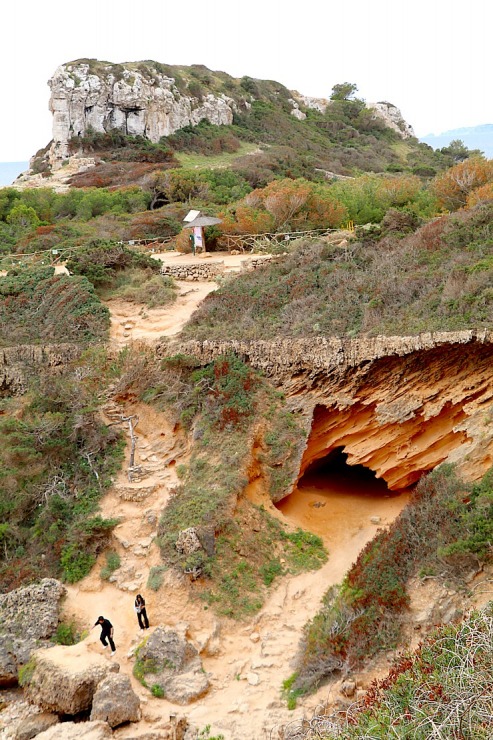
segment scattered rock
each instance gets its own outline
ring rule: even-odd
[[[112,737],[112,730],[106,722],[101,721],[80,722],[76,723],[70,722],[64,722],[56,725],[36,736],[36,740],[105,740]]]
[[[138,660],[145,664],[146,660],[153,665],[155,672],[144,675],[147,685],[158,685],[163,689],[165,698],[178,704],[188,704],[204,694],[209,689],[209,680],[203,670],[202,664],[197,650],[191,643],[174,631],[158,627],[145,643],[138,649]]]
[[[43,579],[40,583],[14,590],[0,597],[0,621],[3,633],[0,637],[0,689],[17,685],[19,666],[27,663],[33,652],[44,646],[51,646],[51,643],[43,642],[55,633],[59,619],[60,602],[66,591],[63,585],[55,579]]]
[[[23,721],[21,725],[16,729],[15,740],[30,740],[59,722],[59,717],[55,714],[43,712],[30,717]]]
[[[126,722],[138,722],[141,716],[139,698],[132,689],[130,678],[125,675],[112,675],[108,676],[99,683],[93,697],[90,720],[104,720],[113,728]]]
[[[377,516],[372,516],[370,519],[371,523],[374,524],[380,524],[381,522],[381,517]]]
[[[250,635],[250,640],[254,643],[255,643],[259,642],[260,638],[260,634],[257,632],[252,632]]]
[[[191,527],[180,532],[175,544],[176,549],[181,553],[187,555],[191,554],[200,550],[202,546],[195,527]]]
[[[18,636],[23,638],[44,639],[50,638],[56,630],[59,619],[59,608],[60,602],[66,591],[65,587],[58,581],[54,579],[43,579],[40,583],[14,590],[0,596],[0,620],[3,632]]]
[[[135,488],[131,487],[120,487],[116,488],[119,498],[124,501],[135,502],[140,502],[147,498],[155,493],[158,487],[156,484],[152,486]]]
[[[348,679],[342,682],[340,690],[343,695],[347,697],[353,697],[356,691],[356,682],[350,679]]]
[[[258,685],[260,681],[259,675],[258,674],[253,672],[250,672],[246,674],[246,677],[247,681],[250,685],[254,686]]]

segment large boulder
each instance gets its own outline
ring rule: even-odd
[[[98,685],[93,698],[90,720],[105,720],[112,728],[127,722],[138,722],[141,716],[139,698],[132,689],[130,678],[126,675],[110,674]]]
[[[84,643],[72,646],[56,646],[48,650],[38,650],[32,657],[33,669],[32,674],[25,686],[25,693],[28,700],[42,709],[60,714],[73,715],[91,708],[94,694],[99,683],[111,673],[119,671],[119,665],[102,656],[88,651]]]
[[[145,681],[148,686],[159,686],[162,690],[166,699],[177,704],[188,704],[203,695],[209,689],[209,680],[203,670],[202,664],[197,650],[190,642],[174,631],[158,627],[145,643],[138,650],[137,659]]]
[[[56,630],[59,619],[60,602],[66,591],[65,587],[55,579],[43,579],[40,583],[14,590],[0,596],[0,632],[24,638],[41,639],[49,639]]]
[[[112,730],[106,722],[100,721],[88,722],[64,722],[54,726],[36,736],[36,740],[106,740],[112,737]]]
[[[55,579],[43,579],[40,583],[23,588],[17,589],[0,596],[0,689],[18,684],[18,667],[28,662],[32,653],[40,648],[55,633],[59,619],[60,603],[66,591],[63,585]]]

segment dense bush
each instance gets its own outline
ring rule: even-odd
[[[227,233],[252,233],[305,230],[316,228],[331,228],[340,226],[347,216],[347,211],[344,205],[332,195],[332,188],[299,179],[295,180],[284,179],[272,181],[265,188],[257,189],[247,195],[223,215],[222,230]]]
[[[0,346],[28,343],[45,344],[57,342],[71,342],[84,343],[101,341],[106,338],[109,327],[109,312],[99,301],[90,282],[83,277],[70,278],[65,275],[54,275],[52,267],[43,269],[11,271],[6,277],[0,277]]]
[[[204,119],[196,126],[186,126],[180,129],[172,135],[163,139],[174,151],[180,151],[195,152],[208,155],[224,152],[234,152],[238,150],[240,146],[240,141],[230,128],[226,126],[219,126],[213,125]]]
[[[146,255],[130,249],[123,244],[102,241],[92,243],[85,248],[77,251],[67,262],[67,268],[71,273],[85,276],[96,288],[113,283],[117,274],[127,269],[138,268],[147,270],[151,273],[158,273],[161,266],[159,262]]]
[[[93,565],[98,552],[106,546],[108,535],[115,522],[101,518],[97,513],[98,500],[109,485],[121,462],[122,446],[117,428],[106,427],[97,417],[98,398],[112,368],[104,354],[93,351],[85,355],[61,375],[40,374],[25,397],[3,401],[0,419],[0,536],[0,589],[6,590],[43,576],[51,575],[73,582],[83,577]]]
[[[315,717],[310,724],[316,729],[316,737],[326,740],[350,740],[360,738],[398,737],[413,740],[427,740],[432,737],[486,740],[491,736],[491,720],[493,656],[493,614],[491,602],[486,609],[469,613],[461,623],[441,627],[425,638],[415,652],[402,654],[395,662],[386,678],[374,682],[364,697],[347,711],[338,715]]]
[[[474,191],[493,181],[493,160],[486,160],[481,157],[473,157],[457,164],[437,176],[432,183],[431,187],[439,203],[444,209],[455,210],[465,206]]]
[[[114,129],[107,132],[97,132],[88,127],[84,136],[74,137],[69,142],[69,152],[74,153],[81,151],[93,154],[99,154],[108,160],[125,161],[134,161],[160,163],[175,163],[172,150],[164,142],[154,143],[142,136],[132,136],[126,135],[118,129]]]

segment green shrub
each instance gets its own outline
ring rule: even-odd
[[[65,645],[67,646],[77,644],[83,638],[74,621],[70,622],[60,622],[57,626],[56,632],[51,639],[55,644]]]
[[[0,277],[0,346],[8,346],[13,344],[32,343],[74,342],[79,344],[99,341],[107,336],[109,325],[109,310],[100,303],[91,284],[84,278],[70,278],[65,275],[53,275],[53,268],[10,271],[8,277]]]
[[[151,691],[152,695],[158,698],[163,698],[165,695],[164,689],[158,684],[153,684],[151,687]]]
[[[88,575],[96,561],[95,555],[81,551],[78,546],[74,544],[69,544],[62,552],[60,560],[62,568],[62,576],[63,580],[69,583],[75,583]]]
[[[102,569],[101,567],[100,576],[102,580],[108,580],[114,571],[120,567],[121,561],[119,554],[113,551],[109,551],[111,552],[106,553],[106,564]]]
[[[297,700],[302,696],[304,692],[299,688],[294,688],[294,685],[298,677],[298,673],[295,673],[287,679],[283,681],[281,694],[282,698],[286,700],[288,710],[294,710],[297,705]]]
[[[168,570],[167,566],[162,565],[160,566],[152,566],[150,569],[148,578],[147,583],[147,587],[154,591],[158,591],[163,583],[164,577],[165,572]]]
[[[36,666],[36,662],[35,658],[31,658],[26,664],[22,665],[19,669],[19,685],[22,687],[28,686],[32,679]]]

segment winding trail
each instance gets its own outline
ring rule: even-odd
[[[329,561],[319,571],[280,578],[260,612],[252,619],[240,623],[224,618],[219,619],[201,603],[190,598],[188,578],[166,571],[162,587],[156,593],[146,587],[150,568],[161,563],[155,539],[160,514],[177,484],[176,464],[186,462],[189,452],[187,440],[175,434],[165,415],[144,404],[118,404],[111,402],[103,409],[107,420],[115,421],[122,416],[137,415],[135,464],[143,469],[139,481],[129,482],[126,474],[130,444],[127,445],[127,459],[113,486],[101,502],[101,515],[121,519],[113,533],[111,548],[120,554],[121,564],[108,581],[101,580],[100,571],[105,562],[103,555],[88,577],[74,586],[69,586],[62,616],[89,629],[101,613],[114,623],[117,653],[113,660],[119,663],[121,672],[128,674],[142,702],[143,718],[139,724],[114,730],[115,738],[136,738],[167,723],[170,714],[186,715],[199,730],[210,724],[212,734],[222,733],[226,740],[261,740],[278,737],[277,728],[311,713],[329,696],[328,688],[300,701],[296,711],[288,711],[280,696],[281,683],[293,672],[293,661],[305,623],[314,616],[329,585],[339,583],[360,551],[376,532],[367,515],[333,542],[328,541]],[[142,639],[132,602],[139,591],[145,595],[152,630],[158,624],[179,629],[192,640],[201,653],[204,669],[209,675],[211,688],[203,698],[183,708],[155,698],[132,677],[133,652]],[[112,314],[111,341],[118,346],[137,340],[151,340],[177,334],[205,296],[217,287],[215,283],[188,283],[179,283],[181,296],[172,308],[145,310],[141,307],[119,301],[107,302]],[[260,478],[250,484],[246,493],[250,500],[262,504],[277,517],[283,518],[269,500]],[[90,632],[82,645],[89,651],[100,651],[99,629]],[[387,513],[389,522],[396,516],[395,507]]]

